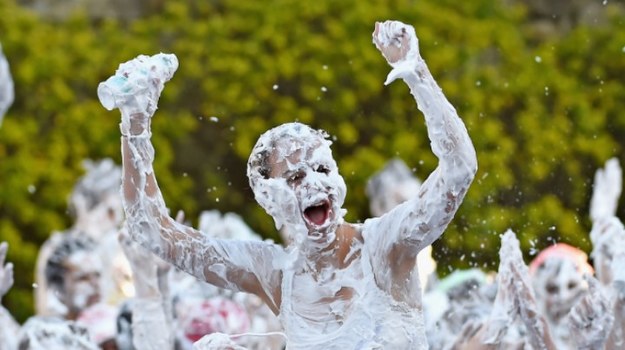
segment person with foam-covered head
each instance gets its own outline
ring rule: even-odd
[[[95,242],[85,235],[78,233],[73,233],[65,236],[52,253],[45,267],[45,275],[48,286],[62,304],[63,312],[63,317],[69,320],[74,320],[79,316],[80,312],[100,301],[101,297],[100,284],[100,277],[102,269],[102,263],[99,256],[94,253],[96,248]]]
[[[454,216],[477,171],[475,150],[463,123],[434,80],[420,55],[414,28],[401,22],[389,21],[374,25],[373,42],[393,68],[385,83],[400,78],[406,82],[424,115],[433,152],[439,159],[438,166],[422,185],[417,195],[380,217],[369,219],[359,225],[344,222],[346,187],[332,155],[327,134],[300,123],[288,123],[269,130],[260,137],[250,156],[247,173],[257,201],[273,218],[277,229],[285,229],[291,237],[287,248],[270,242],[217,239],[176,221],[170,216],[157,183],[153,167],[154,153],[150,130],[151,120],[164,85],[179,67],[175,55],[140,56],[119,66],[116,74],[98,87],[99,98],[106,109],[119,108],[122,116],[123,198],[130,236],[156,254],[194,276],[217,286],[258,295],[278,316],[283,326],[289,349],[426,349],[419,278],[415,268],[417,254],[441,235]],[[214,333],[197,343],[198,349],[231,343],[224,334]]]
[[[65,231],[55,232],[41,245],[36,262],[35,280],[37,287],[34,291],[36,311],[38,315],[59,316],[59,302],[54,294],[50,292],[46,282],[45,269],[53,250],[58,246],[65,236],[77,233],[89,236],[96,246],[96,252],[102,262],[102,288],[101,292],[103,301],[109,304],[114,305],[133,294],[130,269],[117,241],[117,233],[123,220],[123,211],[119,189],[121,185],[121,167],[115,164],[112,159],[107,158],[95,161],[87,159],[82,162],[86,172],[76,182],[68,199],[68,211],[75,220],[74,224]]]
[[[570,342],[569,330],[566,323],[567,318],[574,305],[584,296],[588,289],[588,283],[583,276],[587,275],[592,276],[594,272],[593,268],[587,261],[587,255],[579,249],[564,243],[557,243],[542,250],[531,262],[529,268],[539,310],[544,315],[552,330],[555,342],[562,346]]]

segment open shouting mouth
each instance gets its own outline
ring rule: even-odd
[[[317,226],[321,226],[329,219],[331,209],[329,200],[325,200],[317,204],[309,207],[304,210],[304,216],[307,221],[311,224]]]

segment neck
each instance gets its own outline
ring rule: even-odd
[[[316,271],[321,271],[327,268],[342,268],[348,265],[349,261],[348,256],[351,244],[354,238],[354,230],[349,224],[340,224],[336,230],[331,233],[334,237],[331,242],[322,245],[311,242],[306,242],[302,247],[301,252],[305,258]]]

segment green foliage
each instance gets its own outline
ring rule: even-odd
[[[14,75],[17,97],[0,130],[0,239],[10,243],[9,259],[16,264],[16,285],[4,301],[21,321],[32,312],[32,274],[38,246],[51,232],[69,227],[72,222],[66,211],[66,199],[76,179],[82,174],[81,160],[111,157],[119,162],[119,114],[102,109],[96,97],[97,84],[113,74],[118,64],[143,53],[174,52],[180,60],[180,68],[163,93],[153,127],[158,179],[172,213],[182,209],[193,222],[201,210],[213,208],[240,213],[252,227],[266,237],[279,240],[270,217],[256,205],[245,176],[246,159],[259,134],[278,124],[296,120],[327,130],[333,136],[335,156],[348,185],[347,220],[357,222],[370,216],[364,190],[367,179],[394,155],[403,158],[423,180],[438,163],[431,152],[423,120],[404,84],[382,85],[389,68],[370,41],[374,21],[392,18],[416,25],[421,51],[433,74],[465,122],[478,152],[479,169],[477,177],[452,225],[434,247],[441,274],[452,268],[474,266],[496,269],[499,235],[509,228],[515,229],[527,254],[559,240],[590,250],[588,212],[593,172],[613,155],[624,161],[625,120],[619,113],[625,106],[621,77],[625,75],[625,26],[618,11],[606,26],[576,28],[562,37],[537,38],[521,6],[503,6],[500,1],[374,1],[288,0],[258,1],[166,1],[162,11],[127,24],[108,20],[91,21],[78,12],[63,22],[50,22],[16,6],[13,0],[0,0],[0,22],[0,39]]]

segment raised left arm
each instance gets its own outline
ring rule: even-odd
[[[424,114],[432,150],[439,160],[438,166],[422,185],[416,197],[405,202],[383,216],[365,223],[366,231],[374,232],[381,244],[382,250],[388,252],[390,261],[404,270],[411,269],[410,264],[401,263],[412,261],[419,251],[440,237],[454,216],[466,193],[477,171],[477,162],[475,150],[464,124],[432,76],[425,62],[420,56],[417,38],[413,27],[396,21],[387,21],[383,23],[376,23],[373,40],[379,50],[393,68],[386,80],[387,84],[398,78],[404,79],[417,103],[418,107]]]

